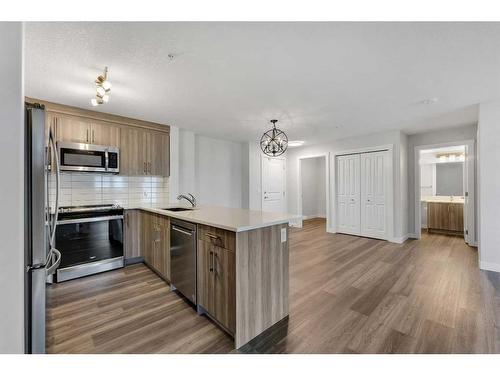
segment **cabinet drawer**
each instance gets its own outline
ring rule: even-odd
[[[204,241],[208,242],[214,245],[231,251],[235,251],[236,247],[236,236],[235,232],[229,231],[222,229],[204,225],[198,224],[198,239]]]

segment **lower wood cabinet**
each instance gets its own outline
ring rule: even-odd
[[[168,281],[170,281],[170,219],[166,216],[143,211],[141,211],[141,246],[145,263],[162,277]]]
[[[435,202],[427,202],[427,216],[428,221],[427,225],[429,230],[436,230],[463,233],[464,225],[463,211],[464,205],[461,203]]]
[[[235,254],[234,250],[227,249],[216,245],[217,241],[217,237],[213,237],[214,242],[199,239],[198,244],[198,304],[202,306],[208,313],[213,318],[226,329],[231,333],[235,333],[236,319],[236,301]]]
[[[124,217],[124,256],[126,260],[135,259],[133,258],[143,257],[143,253],[141,245],[141,210],[125,210]]]

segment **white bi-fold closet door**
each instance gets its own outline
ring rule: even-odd
[[[386,198],[388,186],[388,151],[378,151],[365,153],[337,156],[336,160],[337,180],[337,212],[338,232],[382,239],[387,239],[387,211],[387,205]]]

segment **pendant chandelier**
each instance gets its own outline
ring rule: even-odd
[[[265,132],[261,138],[260,142],[260,146],[263,153],[267,155],[272,157],[276,157],[281,155],[287,150],[288,144],[288,139],[285,133],[281,130],[275,127],[278,120],[274,119],[269,121],[273,124],[273,128]]]

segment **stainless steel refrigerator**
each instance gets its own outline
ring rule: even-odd
[[[45,319],[46,297],[46,282],[56,270],[60,262],[61,257],[59,251],[54,248],[54,242],[57,218],[59,191],[59,166],[55,144],[55,140],[51,130],[46,137],[44,106],[37,104],[26,104],[25,111],[25,251],[25,349],[26,353],[45,353]],[[53,213],[51,216],[48,185],[49,181],[50,165],[55,176],[55,199],[52,205]],[[48,162],[52,159],[52,163]]]

